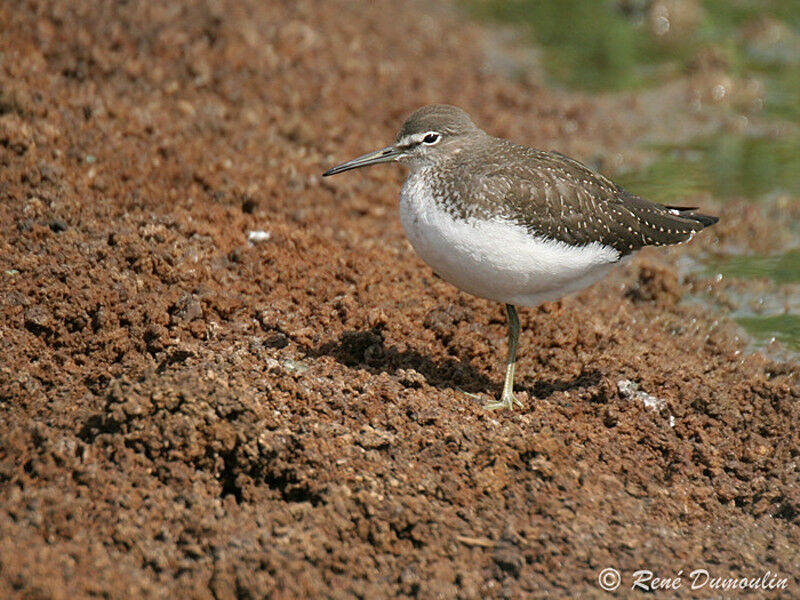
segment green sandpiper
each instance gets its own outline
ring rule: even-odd
[[[408,117],[391,145],[356,158],[324,172],[324,177],[378,163],[398,162],[410,168],[399,198],[401,223],[413,248],[440,277],[467,293],[506,304],[508,323],[508,356],[501,400],[485,404],[489,410],[522,404],[513,394],[517,347],[520,329],[516,306],[535,306],[577,291],[597,281],[624,258],[646,246],[669,245],[689,241],[695,233],[717,222],[719,218],[695,212],[694,208],[658,205],[628,192],[587,166],[558,152],[538,150],[487,134],[475,125],[466,112],[454,106],[438,104],[422,107]]]

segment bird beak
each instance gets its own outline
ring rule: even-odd
[[[358,157],[330,169],[323,173],[323,176],[329,176],[346,171],[362,167],[383,163],[396,161],[404,153],[392,144],[384,148]]]

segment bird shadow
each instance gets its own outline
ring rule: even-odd
[[[308,354],[315,356],[330,356],[345,366],[361,368],[373,374],[385,373],[400,377],[400,383],[406,387],[417,388],[421,386],[422,381],[438,389],[454,389],[473,394],[499,395],[502,389],[502,381],[494,381],[473,367],[469,362],[457,357],[435,360],[415,349],[400,350],[394,346],[386,347],[383,335],[378,328],[360,331],[347,331],[342,333],[338,341],[326,342],[314,349],[307,349]],[[514,390],[527,392],[531,397],[544,398],[557,391],[566,391],[577,388],[597,385],[602,377],[598,370],[590,370],[570,378],[550,380],[539,380],[531,386],[518,382]]]

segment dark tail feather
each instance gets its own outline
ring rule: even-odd
[[[700,223],[704,228],[712,225],[718,222],[719,218],[715,216],[712,216],[691,212],[697,209],[697,207],[673,206],[666,206],[667,209],[679,211],[681,217],[688,218]]]
[[[711,226],[719,221],[719,217],[700,214],[695,213],[691,213],[686,215],[684,215],[700,223],[705,227]]]
[[[697,210],[698,207],[677,206],[673,205],[664,205],[665,208],[672,210],[676,210],[680,212],[688,212],[692,211]]]
[[[681,214],[681,216],[691,220],[700,223],[704,227],[709,227],[718,221],[719,221],[719,217],[713,217],[710,215],[702,215],[698,213],[689,213],[685,214]]]

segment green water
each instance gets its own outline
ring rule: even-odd
[[[628,190],[655,202],[674,204],[678,198],[707,194],[722,200],[737,196],[757,200],[766,196],[779,194],[800,195],[800,137],[755,137],[722,132],[711,138],[701,139],[682,146],[649,146],[648,150],[656,150],[657,159],[640,171],[615,174],[615,180]]]
[[[506,22],[531,25],[532,41],[542,49],[544,61],[552,81],[571,87],[598,91],[602,90],[642,87],[657,80],[667,72],[679,70],[680,62],[663,50],[647,36],[642,34],[632,18],[627,17],[623,10],[610,9],[606,2],[594,0],[526,1],[490,1],[469,2],[470,7],[480,17]]]
[[[628,190],[659,203],[684,204],[692,198],[712,197],[721,202],[733,197],[764,203],[779,197],[800,203],[800,0],[690,0],[667,4],[689,7],[680,15],[672,14],[660,36],[650,0],[465,0],[461,3],[477,18],[523,26],[539,51],[549,84],[570,89],[598,92],[653,89],[690,73],[698,56],[714,56],[724,72],[738,81],[758,81],[763,90],[757,106],[719,106],[721,123],[733,113],[743,115],[753,127],[744,128],[745,133],[733,133],[720,127],[718,132],[679,145],[653,144],[641,148],[656,158],[639,171],[613,173],[615,180]],[[779,289],[796,289],[789,302],[762,302],[762,298],[741,298],[741,306],[732,315],[758,343],[775,339],[796,352],[800,352],[800,250],[790,249],[775,256],[751,256],[743,248],[735,254],[707,257],[700,270],[706,275],[745,280],[768,279],[774,284],[775,300]],[[796,232],[800,244],[800,224],[779,224]],[[758,303],[760,312],[747,308]]]
[[[751,280],[769,280],[778,285],[785,285],[789,293],[780,297],[763,297],[758,291],[735,293],[738,308],[732,312],[734,319],[754,338],[758,345],[775,339],[795,353],[800,353],[800,249],[794,249],[781,254],[770,256],[748,255],[737,255],[718,257],[706,261],[704,272],[708,277],[721,276],[728,279]]]
[[[735,317],[736,321],[751,335],[762,343],[768,342],[774,339],[778,341],[790,350],[796,353],[800,353],[800,315],[796,314],[787,313],[764,316],[755,316]]]
[[[721,274],[726,277],[745,279],[770,279],[779,284],[800,283],[800,249],[796,249],[780,255],[772,256],[749,256],[745,255],[731,256],[720,259],[709,260],[706,266],[706,273],[710,275]]]
[[[694,3],[690,0],[679,4],[690,7],[660,22],[646,0],[463,0],[464,4],[477,18],[528,26],[532,43],[540,48],[551,83],[575,89],[602,91],[650,87],[687,71],[700,51],[712,48],[733,75],[756,75],[769,81],[765,109],[793,120],[800,118],[800,104],[796,101],[800,86],[800,3],[795,0],[709,0]]]

